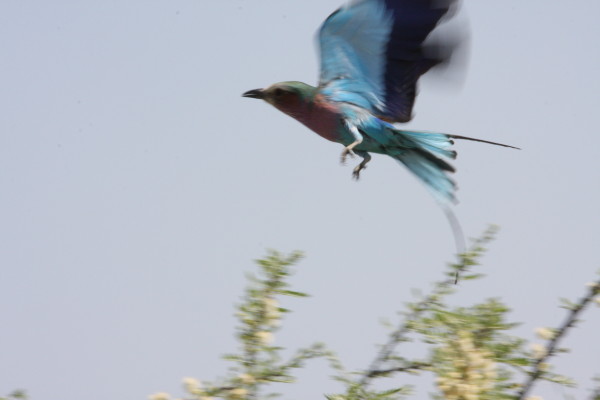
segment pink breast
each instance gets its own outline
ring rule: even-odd
[[[312,104],[309,104],[299,115],[293,116],[309,128],[324,138],[328,140],[336,142],[340,137],[339,130],[341,126],[341,115],[335,104],[329,103],[320,95],[317,95]]]

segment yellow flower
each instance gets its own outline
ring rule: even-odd
[[[272,333],[267,331],[260,331],[255,334],[255,335],[258,340],[264,345],[268,345],[272,343],[274,339],[274,337]]]
[[[156,393],[148,397],[149,400],[170,400],[171,398],[171,397],[168,393],[160,392],[161,393]]]
[[[484,366],[484,374],[486,379],[490,380],[494,380],[495,379],[497,375],[496,370],[496,366],[494,362],[490,362]]]
[[[531,344],[531,348],[533,353],[533,357],[537,359],[540,359],[546,356],[547,352],[547,350],[544,345],[537,343]]]
[[[473,343],[470,337],[463,337],[459,339],[458,340],[458,344],[462,351],[467,352],[469,352],[473,350]]]
[[[269,313],[275,313],[279,314],[279,304],[277,300],[272,298],[265,298],[264,301],[265,308],[268,314]]]
[[[487,360],[482,356],[482,354],[478,352],[473,351],[469,353],[468,352],[467,356],[469,359],[471,365],[476,368],[481,367],[485,365]]]
[[[201,382],[195,378],[187,377],[182,380],[182,382],[185,390],[191,394],[199,394],[201,391]]]
[[[238,378],[242,383],[247,384],[251,384],[255,383],[256,379],[252,376],[244,373],[244,374],[239,375]]]
[[[546,340],[550,340],[554,338],[554,333],[551,329],[545,328],[537,328],[535,331],[537,335],[540,339]]]
[[[245,397],[248,393],[248,392],[246,389],[242,388],[236,388],[229,391],[229,397],[233,399],[241,399]]]

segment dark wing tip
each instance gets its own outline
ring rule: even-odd
[[[417,93],[416,86],[420,77],[434,67],[438,65],[447,63],[456,47],[456,43],[445,40],[438,40],[434,42],[428,38],[441,19],[450,15],[456,0],[385,0],[385,6],[394,19],[385,55],[387,63],[384,79],[385,93],[385,106],[381,111],[384,116],[396,122],[406,122],[411,119],[415,98]]]

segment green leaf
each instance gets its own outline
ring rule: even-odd
[[[479,279],[485,276],[483,275],[485,274],[470,274],[468,275],[460,276],[460,280],[472,280]]]
[[[309,295],[305,293],[295,291],[287,290],[281,290],[283,291],[278,291],[279,294],[284,295],[295,297],[309,297]]]

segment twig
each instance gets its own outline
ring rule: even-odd
[[[548,359],[554,355],[560,340],[565,336],[567,332],[577,321],[577,317],[585,308],[589,303],[593,301],[594,297],[600,293],[600,279],[592,284],[586,296],[583,297],[574,307],[570,308],[570,312],[565,320],[545,349],[545,354],[536,361],[533,366],[533,370],[529,373],[529,377],[518,394],[517,400],[524,400],[536,381],[543,375],[542,366]]]
[[[438,300],[440,296],[452,290],[455,285],[459,273],[465,272],[469,267],[477,264],[477,258],[481,256],[484,251],[483,246],[492,240],[498,228],[494,226],[490,226],[481,238],[474,241],[469,251],[458,254],[460,262],[454,266],[457,274],[437,283],[433,292],[428,296],[414,306],[413,310],[390,336],[388,342],[383,346],[358,383],[364,389],[368,386],[372,378],[378,375],[377,372],[381,369],[380,365],[388,360],[398,344],[405,340],[406,336],[411,330],[411,323],[416,320],[425,312],[430,309],[430,305]]]
[[[413,311],[400,325],[391,335],[387,343],[382,347],[377,356],[372,362],[367,370],[359,382],[359,385],[365,388],[369,385],[371,378],[382,374],[378,373],[381,364],[388,360],[397,345],[404,340],[406,336],[411,330],[410,323],[418,319],[423,313],[429,309],[429,305],[435,301],[439,295],[443,293],[447,287],[454,286],[454,278],[450,278],[446,280],[438,283],[434,292],[418,303],[416,305]],[[457,271],[462,272],[466,267],[466,263],[463,262]]]
[[[412,371],[421,370],[428,368],[432,366],[432,364],[424,362],[415,362],[403,367],[394,368],[383,370],[374,370],[369,373],[369,377],[375,377],[395,372],[408,372]]]

